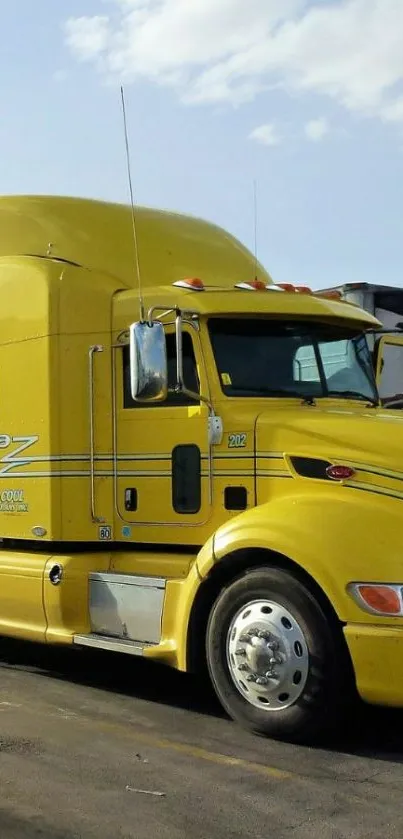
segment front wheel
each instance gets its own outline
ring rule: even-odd
[[[276,738],[298,742],[308,742],[334,725],[346,706],[352,681],[349,662],[338,628],[332,626],[319,604],[306,587],[290,573],[279,569],[263,568],[249,571],[222,590],[214,605],[208,623],[206,641],[207,662],[214,688],[223,706],[232,718],[255,732]]]

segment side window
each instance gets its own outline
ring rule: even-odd
[[[403,381],[402,346],[398,344],[385,343],[383,350],[383,354],[382,358],[383,362],[379,384],[379,392],[382,399],[386,400],[403,392]]]
[[[163,402],[152,403],[150,404],[137,402],[132,399],[130,391],[130,367],[129,348],[127,344],[123,349],[123,400],[124,408],[181,406],[194,405],[195,401],[182,393],[168,393],[167,399]],[[191,336],[184,331],[182,344],[183,348],[183,360],[184,380],[186,387],[196,393],[200,393],[200,386],[197,371],[196,360]],[[168,369],[168,388],[173,389],[176,384],[176,340],[174,334],[168,334],[166,338]]]

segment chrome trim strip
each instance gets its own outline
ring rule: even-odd
[[[166,587],[166,579],[159,577],[145,577],[133,574],[123,574],[111,572],[101,573],[103,572],[90,572],[88,576],[90,581],[95,582],[113,583],[137,586],[143,588],[156,588],[164,590]]]
[[[107,650],[114,652],[130,654],[136,656],[142,656],[146,648],[155,646],[151,644],[138,644],[134,642],[121,639],[98,635],[94,633],[86,635],[73,635],[73,643],[78,646],[82,646]]]

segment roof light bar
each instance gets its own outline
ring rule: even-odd
[[[338,300],[342,300],[342,293],[336,290],[322,291],[313,291],[307,286],[296,286],[290,283],[266,284],[264,281],[256,279],[235,284],[235,288],[252,291],[268,291],[287,292],[297,294],[309,294],[323,299]],[[196,277],[182,279],[174,282],[173,286],[193,291],[205,291],[205,286],[202,280]]]
[[[286,291],[295,293],[299,293],[312,294],[312,290],[307,286],[294,286],[293,284],[285,283],[281,283],[280,282],[279,287]]]
[[[256,279],[252,281],[246,281],[236,284],[234,287],[246,290],[255,290],[262,291],[266,290],[271,291],[312,294],[312,290],[306,286],[295,286],[288,283],[270,284],[266,284],[262,281]]]

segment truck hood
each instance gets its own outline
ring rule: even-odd
[[[257,478],[257,502],[263,502],[270,494],[269,483],[266,479],[270,477],[327,480],[326,469],[327,464],[345,464],[354,468],[355,473],[348,483],[357,487],[403,499],[403,414],[369,407],[360,411],[337,407],[330,408],[304,406],[298,411],[286,408],[272,414],[268,411],[259,414],[256,421],[255,434]]]

